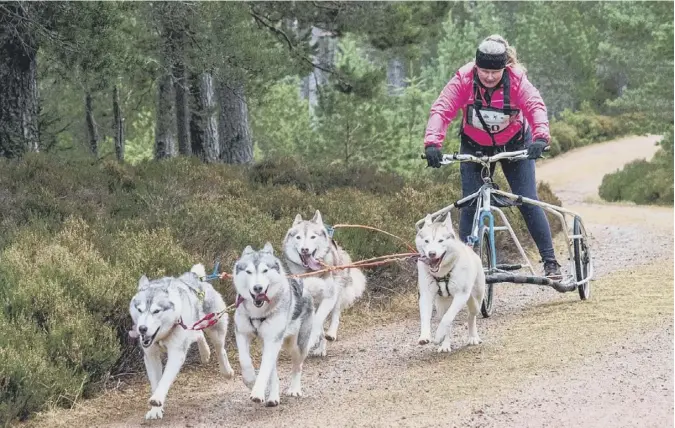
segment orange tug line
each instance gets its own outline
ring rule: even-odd
[[[362,225],[339,224],[333,226],[333,229],[338,228],[361,228],[380,232],[392,237],[405,244],[411,252],[405,253],[399,253],[375,257],[358,261],[345,265],[331,266],[320,260],[318,262],[325,268],[302,274],[287,275],[288,278],[301,278],[334,271],[355,268],[371,267],[385,264],[419,257],[420,255],[409,243],[402,238],[390,233],[374,227]],[[231,305],[219,312],[207,314],[205,317],[196,322],[190,327],[186,326],[180,319],[177,324],[183,328],[189,330],[201,330],[209,327],[216,323],[224,314],[237,307],[240,302],[238,298],[236,303]],[[219,279],[230,279],[234,275],[224,272],[219,275]],[[207,320],[206,324],[202,323]]]

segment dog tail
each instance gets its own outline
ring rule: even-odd
[[[367,280],[364,274],[359,269],[351,268],[349,271],[349,278],[341,291],[340,301],[341,307],[344,309],[350,307],[357,299],[361,297],[365,289]]]
[[[190,271],[190,272],[194,273],[198,276],[200,280],[202,280],[206,277],[206,273],[204,265],[200,263],[193,265]]]

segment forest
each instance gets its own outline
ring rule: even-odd
[[[515,49],[547,106],[552,136],[550,156],[620,136],[646,133],[664,135],[653,160],[639,161],[605,177],[599,194],[606,200],[673,205],[673,3],[663,2],[351,2],[344,1],[274,2],[0,2],[0,233],[0,296],[5,304],[0,314],[0,421],[23,419],[49,406],[65,407],[93,395],[117,375],[140,364],[140,352],[127,342],[128,302],[140,274],[154,276],[183,271],[198,259],[212,269],[215,258],[228,265],[245,245],[279,244],[294,215],[322,209],[328,222],[388,225],[390,231],[410,239],[415,221],[460,194],[458,168],[432,172],[420,158],[430,106],[456,70],[474,58],[477,44],[490,34],[501,34]],[[398,274],[401,291],[414,293],[413,274],[404,267],[389,266],[369,271],[371,302],[385,301],[394,292],[383,285]],[[382,237],[341,230],[339,242],[363,259],[397,250],[396,244]],[[459,146],[457,121],[451,123],[443,150],[450,153]],[[541,182],[540,198],[556,204],[556,196]],[[526,230],[516,211],[509,214],[518,230]]]

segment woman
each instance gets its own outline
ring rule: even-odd
[[[541,156],[550,139],[546,107],[537,89],[530,83],[525,74],[526,70],[518,63],[515,49],[500,35],[492,35],[481,42],[476,52],[476,58],[459,69],[445,87],[432,107],[426,130],[424,144],[428,166],[438,168],[442,159],[441,147],[450,121],[454,119],[459,109],[463,110],[460,134],[461,139],[460,152],[474,154],[479,150],[484,155],[490,155],[498,152],[528,149],[528,159],[516,161],[501,161],[502,169],[513,193],[537,200],[535,173],[535,159]],[[556,260],[548,221],[543,210],[536,206],[523,204],[519,207],[542,258],[545,276],[555,280],[561,279],[560,266]],[[467,196],[477,191],[482,184],[480,164],[466,162],[461,164],[460,169],[463,195]],[[470,234],[475,210],[475,204],[461,209],[459,232],[462,242]]]

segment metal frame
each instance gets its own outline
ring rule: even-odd
[[[501,282],[528,283],[551,286],[561,292],[573,291],[593,279],[593,264],[591,251],[587,278],[580,280],[576,276],[573,247],[575,239],[583,238],[586,246],[590,248],[588,237],[580,215],[574,211],[493,188],[489,165],[502,159],[511,160],[527,159],[527,150],[509,152],[502,152],[490,157],[486,156],[478,157],[466,154],[460,154],[444,155],[441,164],[446,165],[458,162],[470,161],[483,164],[483,172],[488,172],[483,178],[484,183],[476,192],[461,199],[431,214],[432,220],[451,212],[471,200],[476,199],[476,212],[474,217],[471,235],[467,236],[467,243],[473,247],[479,240],[479,234],[487,219],[491,241],[490,256],[495,267],[492,271],[486,271],[486,278],[489,283]],[[541,207],[545,211],[554,215],[561,221],[567,238],[568,258],[567,269],[563,271],[563,279],[559,281],[553,281],[547,278],[536,275],[532,265],[503,211],[498,207],[492,205],[491,200],[492,193],[521,203],[525,203]],[[496,252],[494,236],[494,231],[508,231],[519,252],[525,264],[520,266],[527,268],[532,276],[499,276],[499,274],[510,274],[506,270],[500,269],[496,262]],[[579,218],[582,233],[578,235],[573,234],[573,229],[568,224],[566,216],[572,216],[572,225],[575,218]],[[498,214],[504,226],[494,226],[494,211]],[[425,218],[416,221],[416,231],[423,226]]]

